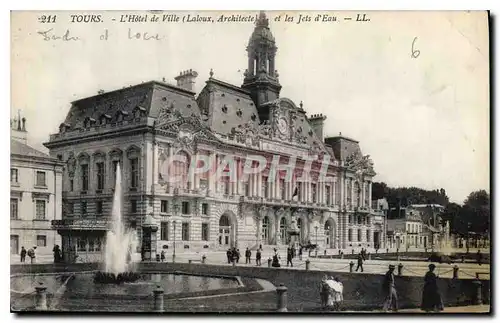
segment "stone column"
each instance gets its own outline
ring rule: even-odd
[[[168,170],[167,177],[171,176],[170,171],[173,170],[173,162],[171,158],[173,157],[174,151],[173,153],[173,148],[171,144],[169,144],[168,149],[168,166],[169,166]],[[173,189],[172,184],[167,181],[168,193],[171,194],[173,193]],[[166,178],[165,180],[167,180]]]
[[[356,182],[351,179],[350,178],[351,186],[351,206],[355,206],[356,204],[357,197],[355,193],[355,187],[356,187],[355,183]]]
[[[281,199],[280,192],[280,186],[279,179],[279,175],[276,175],[275,182],[275,198],[277,199]]]
[[[340,201],[339,205],[341,209],[345,206],[345,179],[343,174],[342,173],[338,180],[340,181]]]
[[[368,206],[371,210],[372,205],[371,207],[372,195],[372,182],[370,182],[372,181],[368,182],[369,187],[368,190],[369,197],[368,198],[370,205]]]
[[[158,143],[157,141],[153,141],[153,172],[152,170],[153,176],[153,187],[156,187],[157,183],[158,185],[159,169],[159,156]]]
[[[337,177],[334,177],[334,179],[331,183],[331,188],[330,190],[332,195],[331,199],[332,203],[332,205],[336,205],[336,189]]]
[[[256,174],[255,173],[257,185],[257,192],[256,196],[261,196],[262,194],[262,174],[260,173]]]

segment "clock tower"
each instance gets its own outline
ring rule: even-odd
[[[269,28],[269,21],[263,11],[261,11],[257,20],[255,28],[251,36],[247,47],[248,59],[248,67],[245,72],[245,76],[242,88],[249,91],[254,102],[258,110],[259,116],[262,121],[269,120],[269,108],[262,106],[264,103],[278,99],[281,88],[278,79],[278,74],[275,68],[275,60],[277,49],[275,40]]]

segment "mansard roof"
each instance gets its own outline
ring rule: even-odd
[[[135,118],[134,112],[140,111],[151,117],[157,117],[161,108],[167,105],[172,107],[182,115],[187,117],[192,114],[201,115],[194,97],[195,93],[176,86],[156,81],[148,82],[112,91],[81,99],[73,102],[64,123],[69,129],[73,129],[84,127],[86,120],[100,120],[104,116],[108,119],[115,119],[119,117],[128,118]]]
[[[201,111],[207,115],[207,123],[211,130],[217,133],[225,135],[231,134],[233,130],[250,122],[260,124],[259,116],[255,105],[250,96],[249,92],[232,84],[212,78],[210,78],[198,97],[198,103]]]
[[[359,144],[359,142],[355,140],[345,136],[339,135],[340,136],[329,137],[325,138],[325,143],[330,146],[331,146],[335,156],[337,159],[345,161],[349,156],[361,154],[361,150]]]

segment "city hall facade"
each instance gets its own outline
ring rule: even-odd
[[[74,101],[65,120],[45,145],[50,151],[50,155],[64,161],[62,219],[51,223],[61,236],[65,261],[93,261],[101,257],[110,220],[117,164],[121,172],[123,197],[122,211],[126,227],[135,231],[139,240],[139,248],[148,259],[163,250],[170,254],[175,245],[176,252],[223,250],[233,246],[240,248],[283,247],[290,243],[289,229],[292,222],[299,231],[299,242],[317,244],[320,249],[346,249],[352,247],[385,247],[385,215],[371,207],[371,186],[374,173],[372,160],[362,154],[358,142],[342,135],[325,138],[323,126],[326,117],[322,115],[307,116],[305,105],[280,96],[281,87],[275,67],[277,48],[265,14],[261,13],[247,47],[248,63],[242,86],[238,86],[216,79],[211,71],[205,86],[198,95],[192,89],[198,73],[189,69],[176,77],[177,85],[153,81]],[[248,164],[249,156],[258,156],[267,161],[259,172],[244,175],[241,169]],[[290,171],[271,172],[270,166],[273,159],[279,160],[280,168],[294,164]],[[225,172],[229,169],[236,178],[211,176],[214,165]],[[211,168],[203,172],[191,172],[190,166],[202,167],[207,161]],[[174,176],[182,180],[169,181]],[[229,158],[235,162],[223,162]]]

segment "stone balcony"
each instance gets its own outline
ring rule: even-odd
[[[52,229],[57,230],[90,230],[107,231],[111,222],[109,218],[106,217],[102,218],[71,218],[59,220],[51,220]]]

